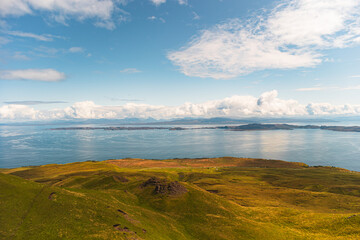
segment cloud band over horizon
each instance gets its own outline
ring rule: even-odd
[[[198,104],[190,103],[185,103],[181,105],[172,107],[170,106],[129,103],[119,106],[104,106],[98,105],[91,101],[77,102],[70,106],[63,109],[41,110],[37,110],[31,107],[25,105],[13,104],[4,105],[0,107],[0,121],[8,121],[13,120],[17,121],[36,120],[51,120],[74,119],[108,119],[141,118],[168,119],[190,117],[237,117],[235,118],[247,117],[312,116],[337,115],[360,115],[360,105],[334,105],[327,103],[311,103],[304,105],[293,99],[285,100],[278,98],[278,92],[274,89],[273,91],[265,92],[258,97],[250,96],[234,96],[219,100],[213,100]]]

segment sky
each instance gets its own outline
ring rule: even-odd
[[[167,119],[189,117],[220,117],[319,116],[360,115],[360,0],[282,0],[278,1],[260,0],[247,1],[231,0],[0,0],[0,122],[38,120],[79,119],[100,119],[144,118]]]

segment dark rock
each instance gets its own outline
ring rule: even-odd
[[[53,200],[55,196],[56,192],[54,192],[50,193],[50,195],[48,197],[49,200]]]
[[[155,194],[168,195],[181,195],[187,192],[187,189],[177,181],[172,182],[168,182],[168,181],[164,179],[160,179],[155,177],[152,177],[149,179],[141,185],[141,187],[154,186],[154,190],[153,193]]]
[[[166,180],[155,177],[151,177],[151,178],[144,182],[141,186],[141,187],[154,186],[161,184],[167,183],[166,182]]]
[[[123,215],[127,215],[127,213],[119,209],[117,211],[123,214]]]
[[[125,226],[125,227],[122,228],[120,224],[116,224],[112,226],[117,230],[121,231],[122,232],[131,232],[129,228]]]

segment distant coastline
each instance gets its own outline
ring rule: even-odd
[[[360,132],[360,126],[335,126],[313,125],[302,125],[280,124],[259,124],[253,123],[255,124],[250,124],[235,126],[226,126],[204,127],[191,128],[177,127],[70,127],[52,128],[49,130],[105,130],[109,131],[130,130],[169,130],[173,131],[182,130],[208,129],[220,129],[232,131],[253,131],[276,130],[284,130],[307,129],[316,129],[333,131],[346,132]]]

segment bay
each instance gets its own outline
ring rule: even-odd
[[[58,164],[91,160],[99,161],[108,159],[131,158],[161,159],[178,158],[220,157],[225,156],[276,159],[290,161],[303,162],[310,165],[320,165],[340,167],[360,172],[360,133],[354,132],[339,132],[309,129],[264,131],[226,131],[219,129],[202,129],[175,131],[163,130],[133,130],[115,131],[93,130],[61,130],[53,131],[48,129],[61,126],[50,125],[38,126],[4,126],[0,127],[0,168],[10,168],[33,165],[39,165],[56,163]],[[201,126],[181,126],[185,127],[203,127]]]

